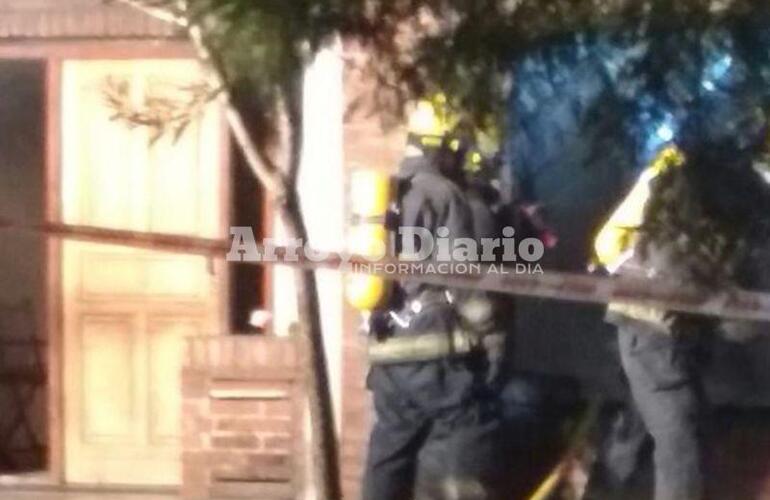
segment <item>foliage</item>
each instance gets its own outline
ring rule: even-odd
[[[509,85],[510,62],[516,54],[568,32],[644,22],[653,24],[702,23],[712,18],[740,13],[757,7],[751,0],[290,0],[143,0],[142,4],[167,10],[200,21],[205,37],[229,85],[249,90],[250,113],[265,134],[263,140],[273,140],[278,116],[277,104],[288,102],[287,93],[295,92],[304,70],[319,47],[338,36],[367,50],[366,74],[374,78],[379,85],[374,111],[398,119],[410,100],[441,90],[453,97],[454,103],[483,127],[499,122]]]
[[[616,77],[614,94],[622,100],[609,102],[607,91],[591,97],[600,101],[582,120],[599,131],[598,110],[604,109],[612,126],[593,136],[599,151],[588,156],[590,164],[620,148],[613,157],[637,158],[637,167],[651,145],[640,139],[617,142],[618,125],[623,126],[631,101],[640,119],[630,127],[637,136],[649,136],[649,128],[658,122],[661,99],[649,97],[655,92],[663,95],[667,106],[688,109],[696,105],[691,97],[683,97],[682,90],[694,81],[699,89],[701,68],[713,42],[700,38],[716,20],[749,19],[767,14],[768,8],[750,0],[168,0],[136,0],[146,6],[161,8],[200,26],[213,63],[248,122],[259,151],[268,151],[278,139],[283,117],[301,121],[302,81],[305,69],[321,46],[339,37],[366,56],[348,61],[378,85],[370,111],[379,113],[386,123],[399,123],[409,101],[441,91],[450,97],[452,108],[461,110],[478,128],[497,133],[504,119],[511,88],[515,60],[526,61],[543,49],[576,54],[621,49],[632,52],[645,43],[644,57],[624,59],[625,73]],[[694,175],[670,180],[653,201],[646,235],[664,241],[685,241],[676,235],[689,234],[693,239],[680,248],[683,254],[700,255],[701,276],[717,276],[712,271],[718,262],[728,260],[727,253],[737,255],[739,225],[723,224],[713,217],[725,215],[703,209],[697,200],[703,197]],[[538,107],[538,120],[544,120],[550,130],[535,133],[542,138],[560,130]],[[538,147],[535,162],[544,162],[559,158]],[[549,65],[540,73],[552,80],[560,78]],[[518,97],[529,91],[524,81],[517,81]],[[532,168],[526,158],[517,158],[517,168]],[[122,109],[122,115],[136,121],[137,115]],[[522,155],[529,149],[516,143],[517,155]],[[667,38],[654,35],[663,31],[676,34]],[[560,76],[573,80],[586,72]],[[706,166],[692,166],[686,171],[702,171]],[[755,40],[745,40],[744,45],[751,46]],[[516,120],[524,120],[518,108]],[[586,92],[578,89],[575,98]],[[199,100],[191,99],[192,109]]]
[[[687,168],[664,176],[655,183],[645,215],[643,246],[657,269],[685,284],[696,283],[713,287],[734,283],[757,219],[766,218],[768,189],[752,169],[768,127],[767,109],[770,102],[770,44],[767,11],[748,16],[739,9],[717,23],[713,16],[693,15],[666,19],[651,17],[648,22],[625,21],[626,25],[575,33],[529,49],[515,64],[516,86],[512,93],[508,151],[525,187],[534,186],[544,171],[570,172],[586,177],[612,169],[636,177],[662,148],[673,142],[686,152]],[[530,188],[529,195],[537,198],[536,188]]]
[[[648,205],[644,224],[641,228],[641,247],[644,258],[656,261],[668,277],[679,281],[680,286],[693,285],[723,286],[734,281],[736,272],[744,255],[746,244],[747,225],[751,219],[746,217],[731,217],[737,214],[724,214],[708,206],[707,191],[698,175],[693,175],[699,168],[692,163],[681,169],[673,169],[662,175],[653,188],[652,195]],[[649,254],[666,255],[663,259],[656,259]]]

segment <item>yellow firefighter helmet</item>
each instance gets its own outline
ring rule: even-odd
[[[418,140],[421,146],[431,148],[436,148],[443,145],[446,137],[453,131],[459,121],[457,114],[450,111],[450,107],[444,94],[439,93],[428,99],[420,100],[409,117],[407,130],[410,135]]]

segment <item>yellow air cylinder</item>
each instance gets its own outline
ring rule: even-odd
[[[391,200],[391,181],[389,176],[376,170],[362,169],[354,172],[351,177],[349,196],[350,200],[351,222],[347,246],[348,251],[353,254],[370,258],[374,260],[387,257],[388,230],[385,226],[385,219]],[[363,274],[351,274],[346,279],[346,294],[348,302],[357,309],[364,311],[371,310],[383,304],[387,297],[388,289],[386,280],[380,277]]]
[[[387,294],[387,283],[383,278],[375,276],[371,276],[363,274],[349,274],[346,279],[346,296],[348,301],[351,306],[360,311],[370,311],[381,305],[384,301]]]
[[[351,178],[350,187],[350,207],[351,213],[354,217],[363,218],[377,218],[384,217],[388,210],[390,202],[390,187],[391,181],[388,175],[375,170],[365,169],[353,171]]]
[[[387,255],[387,241],[388,233],[383,224],[379,223],[366,222],[354,225],[349,229],[348,247],[348,251],[353,254],[371,258],[372,260],[385,258]]]

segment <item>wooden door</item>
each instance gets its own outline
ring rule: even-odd
[[[65,242],[62,251],[63,314],[64,438],[65,478],[69,483],[171,485],[180,483],[181,416],[180,371],[184,336],[222,333],[224,325],[226,284],[223,266],[199,257],[80,242]],[[150,128],[129,126],[113,118],[114,108],[106,103],[104,85],[121,85],[139,110],[147,98],[175,95],[183,101],[189,94],[179,89],[201,81],[197,63],[184,60],[134,60],[130,61],[72,61],[62,64],[62,211],[64,222],[122,229],[212,237],[224,236],[224,206],[223,124],[218,109],[213,105],[191,123],[177,140],[167,135],[152,143]]]

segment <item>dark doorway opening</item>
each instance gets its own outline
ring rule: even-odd
[[[230,331],[239,334],[261,333],[262,329],[254,326],[252,316],[254,312],[265,308],[267,303],[267,274],[264,267],[234,263],[230,267]],[[251,228],[258,243],[264,236],[265,206],[262,188],[248,166],[237,145],[232,145],[232,198],[231,225]]]
[[[16,474],[46,470],[48,454],[48,420],[47,401],[48,371],[46,366],[48,337],[43,321],[45,306],[44,282],[45,252],[44,240],[38,235],[5,229],[0,231],[0,474]],[[37,224],[44,220],[45,122],[45,64],[41,61],[0,61],[0,218],[18,224]]]

